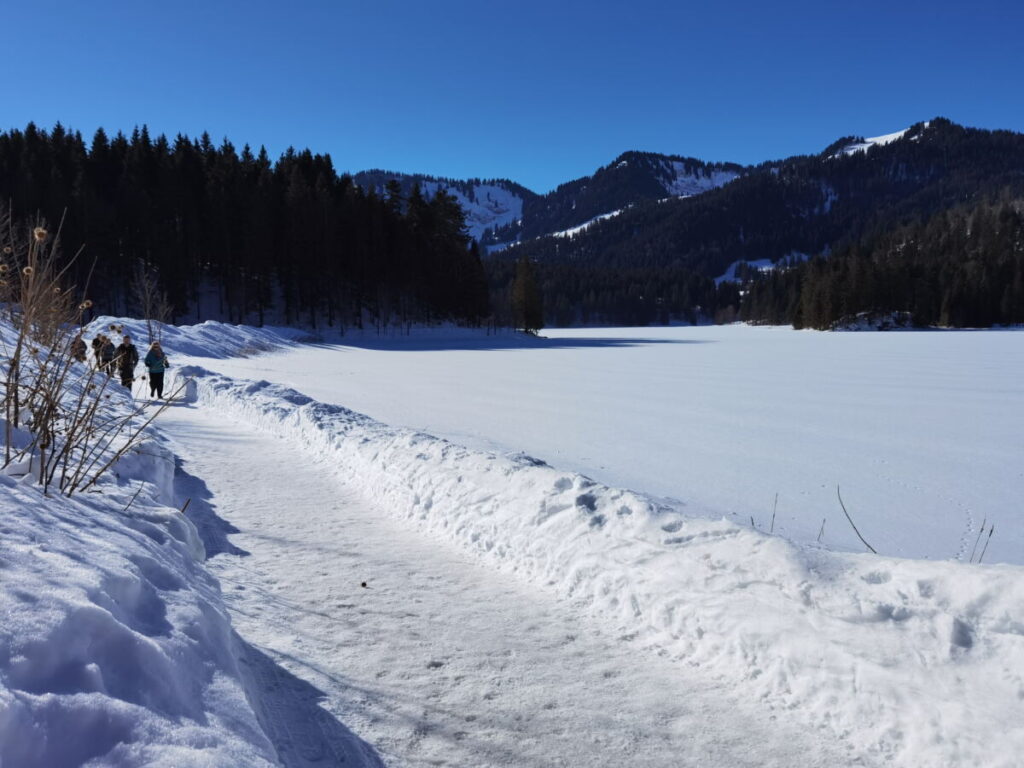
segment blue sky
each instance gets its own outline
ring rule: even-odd
[[[226,136],[237,146],[264,144],[275,158],[289,145],[331,154],[339,171],[376,168],[460,177],[508,177],[540,192],[592,171],[626,150],[637,149],[748,163],[817,151],[844,134],[880,135],[938,115],[972,126],[1024,130],[1022,42],[1024,2],[863,2],[558,2],[399,2],[392,0],[296,2],[41,2],[5,4],[0,129],[23,127],[30,120],[48,128],[58,120],[88,136],[100,125],[112,133],[146,123],[153,133]]]

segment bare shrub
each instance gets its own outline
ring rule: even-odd
[[[59,255],[59,232],[50,232],[42,221],[29,228],[17,228],[8,212],[0,216],[0,311],[14,332],[11,337],[0,335],[0,377],[5,443],[2,468],[10,472],[12,463],[37,478],[46,493],[55,485],[67,496],[93,485],[116,461],[145,440],[145,429],[167,406],[166,402],[151,410],[133,404],[129,409],[117,408],[108,387],[112,379],[101,370],[78,363],[82,316],[92,305],[71,286],[65,285],[65,277],[78,255],[62,264]]]

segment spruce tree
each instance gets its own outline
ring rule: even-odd
[[[544,327],[542,295],[531,263],[527,255],[523,252],[517,264],[515,278],[513,282],[511,299],[514,325],[529,333],[534,333]]]

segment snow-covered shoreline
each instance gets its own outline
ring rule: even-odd
[[[319,403],[293,390],[271,383],[237,381],[192,366],[177,373],[196,379],[198,401],[283,438],[333,468],[394,514],[473,552],[484,561],[584,604],[625,633],[744,691],[746,695],[813,728],[823,728],[848,744],[853,754],[888,759],[899,765],[934,766],[957,764],[1013,765],[1024,739],[1015,725],[1024,713],[1024,679],[1019,671],[1024,653],[1024,580],[1019,567],[906,560],[814,550],[722,520],[708,520],[635,493],[611,488],[525,457],[511,458],[467,449],[416,431],[391,428],[343,408]]]

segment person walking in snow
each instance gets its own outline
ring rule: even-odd
[[[91,345],[97,370],[102,370],[102,342],[103,338],[102,334],[99,334],[92,340]]]
[[[86,362],[87,352],[87,347],[82,335],[82,331],[79,331],[72,341],[70,347],[70,353],[73,359],[82,363]]]
[[[101,359],[100,368],[109,376],[114,376],[115,347],[109,337],[103,335],[100,349]]]
[[[122,342],[117,348],[117,365],[122,385],[130,389],[134,378],[134,372],[139,360],[139,355],[137,349],[131,342],[130,336],[125,335]]]
[[[154,340],[144,360],[144,363],[148,371],[150,386],[150,396],[153,397],[155,392],[156,398],[163,398],[164,373],[169,365],[167,358],[163,351],[159,342]]]

